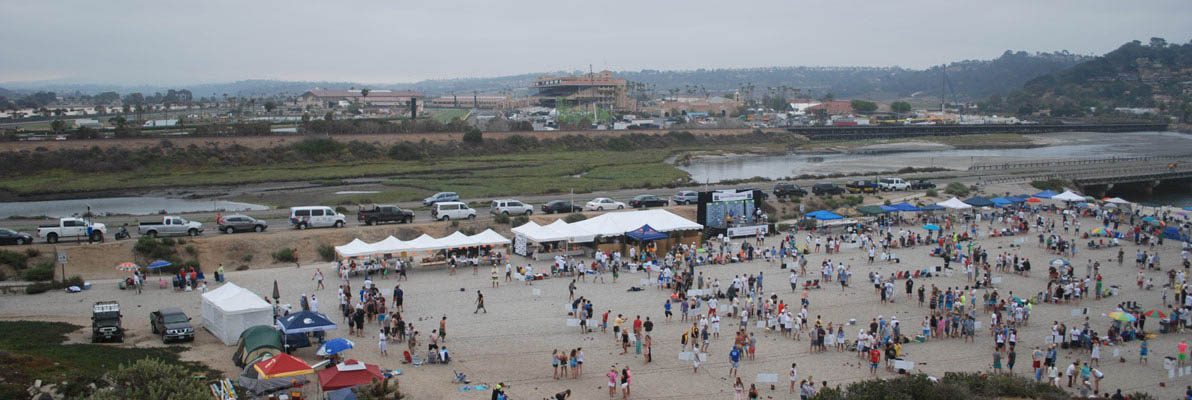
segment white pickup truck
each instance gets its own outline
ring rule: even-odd
[[[87,239],[90,241],[103,241],[106,233],[106,226],[101,223],[93,223],[81,218],[60,218],[57,225],[43,225],[38,227],[37,232],[38,237],[44,238],[49,243],[56,243],[62,238]]]
[[[164,216],[161,222],[143,222],[138,225],[138,230],[141,235],[153,237],[162,236],[197,236],[203,232],[203,228],[201,223],[193,221],[189,221],[183,218],[175,216]]]
[[[878,181],[879,188],[883,191],[904,191],[910,189],[910,184],[904,180],[900,178],[880,178]]]

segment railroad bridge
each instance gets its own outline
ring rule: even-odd
[[[860,126],[813,126],[787,128],[790,132],[802,135],[812,140],[853,140],[911,138],[933,136],[948,136],[1005,133],[1032,134],[1059,132],[1100,132],[1109,133],[1155,131],[1167,131],[1168,125],[1159,123],[1125,123],[1123,124],[983,124],[961,125],[882,125]]]
[[[1013,181],[1058,179],[1070,181],[1084,193],[1092,195],[1102,195],[1119,185],[1134,185],[1146,192],[1161,184],[1174,184],[1185,185],[1192,191],[1192,154],[1177,156],[1159,156],[1122,158],[1118,157],[1028,162],[1021,162],[971,166],[969,171],[982,173],[981,181],[987,183],[996,183]]]

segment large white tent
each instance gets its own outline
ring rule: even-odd
[[[446,249],[509,244],[510,240],[490,229],[478,234],[470,236],[457,231],[450,235],[437,239],[425,234],[409,241],[403,241],[391,236],[376,243],[367,243],[357,239],[347,244],[335,247],[337,254],[345,258],[387,254],[398,254],[404,252],[429,251]]]
[[[1063,193],[1056,195],[1051,198],[1052,200],[1056,200],[1068,202],[1082,202],[1087,200],[1082,196],[1069,190],[1065,190]]]
[[[202,317],[204,327],[218,338],[226,345],[234,345],[243,331],[253,326],[260,325],[273,325],[273,308],[258,295],[249,290],[229,282],[214,290],[202,294]]]
[[[666,232],[703,229],[703,226],[665,210],[649,210],[606,213],[595,217],[573,223],[568,223],[560,219],[548,225],[544,226],[531,222],[515,228],[513,232],[533,242],[541,243],[545,242],[564,241],[575,243],[592,242],[596,236],[619,236],[648,224],[658,232]]]
[[[935,204],[945,208],[952,209],[968,209],[972,208],[972,206],[953,196],[951,199],[941,202]]]

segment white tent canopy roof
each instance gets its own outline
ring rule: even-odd
[[[230,282],[224,284],[218,288],[205,293],[201,297],[201,316],[204,327],[218,338],[226,345],[235,344],[242,332],[250,327],[258,325],[272,325],[273,311],[272,306],[250,290],[238,286]]]
[[[1115,197],[1104,201],[1108,203],[1119,204],[1132,204],[1132,203],[1126,200],[1119,197]]]
[[[936,203],[936,205],[950,209],[967,209],[972,208],[972,206],[962,201],[955,197],[954,197],[946,201]]]
[[[1065,190],[1064,192],[1054,196],[1050,199],[1054,200],[1067,201],[1071,202],[1076,201],[1087,201],[1083,196],[1073,192],[1070,190]]]
[[[406,252],[428,251],[455,248],[491,245],[503,245],[511,243],[508,239],[490,229],[478,234],[470,236],[457,231],[445,237],[436,239],[428,235],[424,234],[410,241],[403,241],[392,236],[375,243],[367,243],[357,239],[347,244],[335,248],[340,257],[355,257]]]
[[[703,229],[702,225],[691,221],[665,210],[650,210],[606,213],[589,219],[569,224],[561,219],[545,226],[531,223],[514,228],[514,232],[534,242],[568,241],[575,243],[591,242],[598,236],[619,236],[648,224],[659,232],[666,232]]]

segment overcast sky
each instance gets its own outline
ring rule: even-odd
[[[100,1],[0,0],[0,82],[52,80],[86,83],[150,84],[188,84],[253,79],[315,80],[389,83],[438,78],[476,77],[588,68],[620,70],[821,65],[900,66],[917,68],[963,59],[994,58],[1006,49],[1033,51],[1067,50],[1083,54],[1102,54],[1129,40],[1147,41],[1153,35],[1184,44],[1192,37],[1192,0],[1007,0],[985,1],[902,0],[892,1],[609,0],[597,1],[540,0],[234,1],[202,0]]]

